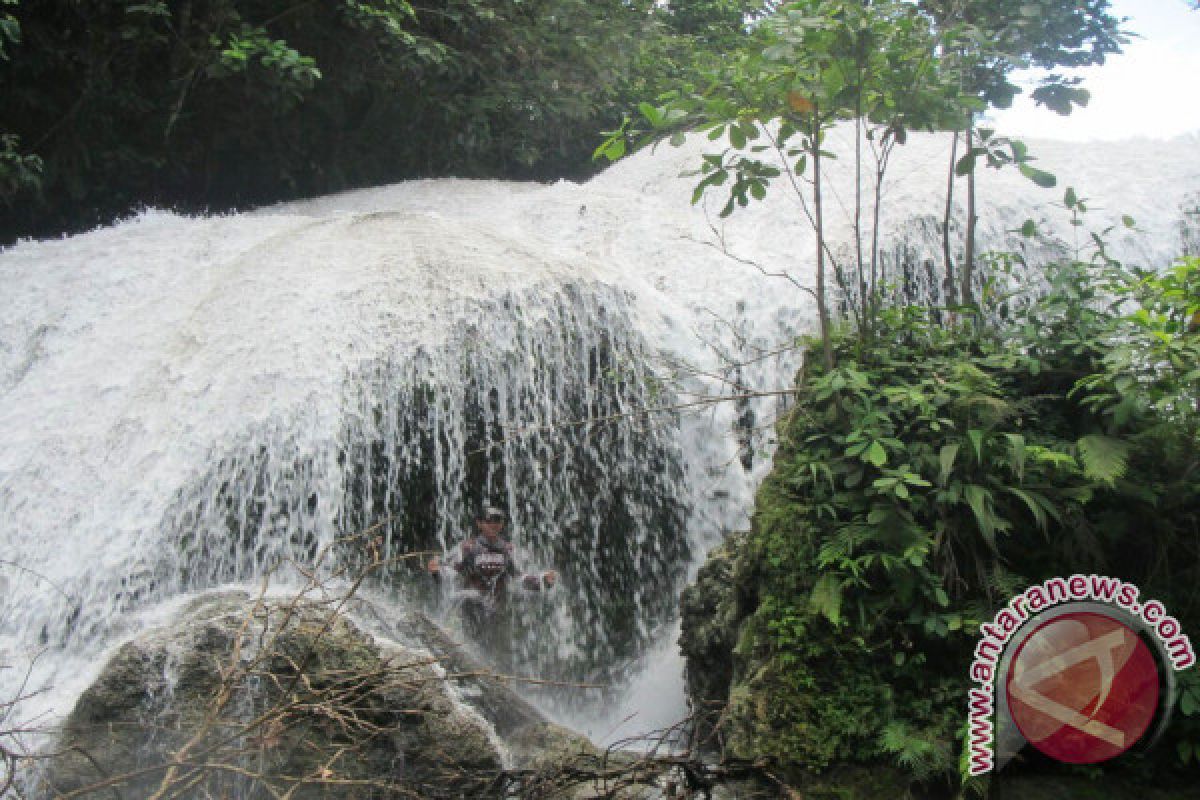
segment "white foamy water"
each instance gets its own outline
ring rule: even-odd
[[[784,186],[727,221],[688,203],[694,178],[681,178],[708,142],[631,157],[582,186],[436,180],[359,191],[230,216],[193,218],[152,211],[110,228],[58,241],[22,243],[0,254],[0,646],[0,697],[12,697],[31,661],[30,697],[12,718],[57,720],[96,672],[100,653],[137,627],[137,612],[205,586],[253,579],[284,557],[302,559],[334,537],[383,523],[388,553],[452,547],[465,532],[471,510],[485,497],[510,506],[512,538],[531,564],[560,567],[564,586],[532,605],[520,655],[527,668],[564,676],[594,676],[647,651],[658,652],[623,708],[609,709],[593,731],[636,712],[658,724],[680,713],[679,664],[660,637],[671,636],[671,608],[683,581],[722,532],[747,526],[755,486],[770,467],[771,423],[783,407],[776,397],[667,414],[620,416],[644,407],[690,403],[703,395],[790,387],[800,358],[796,350],[775,351],[816,326],[812,299],[791,284],[719,253],[710,224],[723,231],[732,254],[812,285],[812,231]],[[1011,231],[1029,216],[1070,249],[1076,233],[1057,204],[1068,184],[1093,201],[1089,227],[1103,228],[1129,213],[1139,230],[1113,230],[1114,255],[1146,265],[1163,264],[1179,251],[1181,211],[1200,188],[1200,138],[1186,137],[1163,145],[1029,143],[1061,188],[1042,191],[1012,171],[983,173],[980,184],[981,241],[1026,247]],[[937,237],[950,140],[916,135],[896,154],[885,190],[884,250],[940,263]],[[848,160],[830,166],[830,233],[840,254],[850,246]],[[374,591],[402,593],[414,577],[398,571]],[[758,430],[750,439],[734,425],[737,417]],[[1030,257],[1056,249],[1045,242],[1029,248]],[[567,423],[615,417],[587,428]]]

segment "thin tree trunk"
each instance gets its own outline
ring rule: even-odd
[[[814,173],[814,214],[816,226],[817,276],[817,301],[825,367],[827,371],[833,369],[833,355],[825,286],[825,262],[823,224],[823,206],[822,202],[820,125],[819,106],[813,110],[812,149]]]
[[[963,303],[968,306],[974,305],[973,286],[975,242],[975,235],[977,219],[975,201],[975,169],[973,164],[971,169],[967,174],[967,218],[961,295]],[[968,154],[973,148],[973,115],[968,121],[966,132],[966,145]]]
[[[862,143],[861,126],[862,128],[861,93],[856,102],[855,135],[855,201],[854,228],[859,298],[859,329],[860,339],[865,336],[869,337],[872,321],[868,314],[868,300],[862,242],[862,191],[861,176],[862,155],[861,151]]]
[[[959,132],[954,131],[947,180],[947,185],[942,230],[942,239],[944,262],[944,274],[943,281],[944,303],[950,307],[956,303],[956,284],[954,276],[954,266],[951,253],[950,232],[950,225],[952,213],[954,184]]]
[[[871,253],[870,262],[871,278],[870,289],[871,299],[870,312],[872,324],[877,321],[880,303],[879,292],[879,231],[881,212],[882,190],[882,183],[887,167],[892,145],[884,143],[881,148],[875,176],[874,197],[874,203],[872,219]]]

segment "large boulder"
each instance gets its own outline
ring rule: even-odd
[[[397,625],[422,638],[411,649],[371,635],[329,605],[295,599],[258,601],[241,592],[226,592],[194,600],[169,627],[148,631],[118,649],[94,684],[83,693],[65,723],[59,755],[49,762],[45,777],[51,798],[76,791],[84,796],[288,798],[487,797],[503,784],[503,768],[535,765],[546,758],[590,751],[587,740],[552,724],[466,656],[427,619],[412,613]]]

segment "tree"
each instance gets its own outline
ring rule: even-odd
[[[681,30],[719,31],[723,47],[745,33],[730,22],[735,3],[679,3],[667,10],[648,0],[435,0],[418,4],[402,0],[340,0],[312,4],[277,0],[154,1],[48,0],[31,4],[0,0],[0,60],[0,134],[1,242],[23,234],[47,234],[94,225],[148,204],[188,210],[239,207],[406,178],[443,175],[531,178],[581,177],[591,171],[589,132],[614,123],[632,98],[658,93],[693,69],[692,49],[705,38]],[[38,164],[44,164],[41,190],[29,179]]]
[[[991,106],[1005,106],[1020,90],[1011,80],[1014,70],[1025,67],[1082,66],[1101,62],[1125,40],[1105,0],[1070,4],[1049,0],[1026,4],[939,0],[918,4],[881,0],[810,0],[779,5],[755,25],[754,37],[741,54],[732,54],[701,86],[690,85],[663,96],[659,105],[644,103],[638,109],[651,134],[637,144],[669,137],[681,144],[683,131],[704,131],[715,141],[728,134],[730,148],[705,157],[694,203],[711,187],[729,186],[724,215],[764,195],[771,180],[784,175],[793,190],[812,204],[803,207],[816,232],[817,299],[823,340],[827,344],[830,323],[826,290],[827,264],[847,297],[861,334],[869,338],[879,306],[878,226],[882,199],[878,192],[894,147],[914,128],[956,130],[942,227],[947,301],[973,305],[976,212],[974,172],[978,162],[994,168],[1012,165],[1041,186],[1054,186],[1055,176],[1036,168],[1025,144],[975,127],[975,115]],[[830,124],[852,119],[855,131],[854,271],[849,279],[824,241],[825,211],[822,194],[822,160],[831,156],[820,146]],[[1062,114],[1088,99],[1075,78],[1049,73],[1033,93],[1034,100]],[[956,277],[950,242],[955,174],[967,177],[966,235],[960,275]],[[628,121],[596,151],[612,158],[625,154],[627,139],[643,133]],[[876,193],[869,204],[863,198],[864,147],[869,155]],[[870,253],[865,248],[865,212],[871,216]],[[776,157],[768,164],[754,154],[773,150]],[[965,137],[965,153],[958,154],[958,131]],[[824,344],[828,363],[833,351]],[[768,144],[757,141],[760,129]]]
[[[20,149],[20,139],[18,135],[6,132],[0,127],[0,204],[7,205],[10,198],[22,190],[28,188],[36,189],[39,185],[42,165],[41,160],[33,155],[23,154]],[[0,0],[0,63],[9,61],[11,48],[19,44],[21,40],[20,22],[10,13],[1,9],[17,5],[18,0]]]
[[[669,0],[665,3],[667,26],[675,32],[691,38],[692,43],[706,47],[716,57],[724,56],[724,49],[742,44],[748,21],[760,18],[770,11],[771,4],[762,0]]]
[[[692,202],[698,202],[709,188],[729,187],[722,217],[765,196],[770,182],[782,176],[795,194],[815,232],[816,287],[810,290],[817,303],[825,365],[832,369],[831,320],[827,287],[829,266],[852,297],[859,330],[869,337],[879,288],[876,245],[881,198],[879,190],[892,149],[906,140],[909,129],[936,127],[959,105],[957,85],[947,81],[940,67],[940,42],[928,19],[911,4],[892,0],[865,3],[858,0],[810,0],[785,4],[757,25],[753,45],[712,75],[704,89],[686,88],[664,96],[664,105],[641,104],[638,111],[651,128],[640,144],[668,137],[674,145],[682,144],[684,130],[705,133],[711,141],[727,140],[727,148],[704,156]],[[822,165],[831,155],[823,145],[828,129],[840,120],[854,121],[856,169],[854,281],[849,282],[826,241]],[[874,159],[875,183],[871,255],[864,255],[862,172],[864,140]],[[626,153],[626,138],[638,134],[628,120],[596,152],[614,159]]]
[[[1030,68],[1048,70],[1030,96],[1035,102],[1063,115],[1088,102],[1089,93],[1079,86],[1081,78],[1070,77],[1054,70],[1103,64],[1107,55],[1119,52],[1126,39],[1121,20],[1111,14],[1109,0],[1083,0],[1076,2],[1053,0],[921,0],[918,4],[933,20],[938,30],[948,38],[947,62],[958,72],[962,91],[977,100],[955,132],[964,138],[967,159],[960,168],[955,147],[952,151],[943,229],[945,267],[948,285],[954,285],[948,228],[953,199],[953,171],[960,170],[967,178],[966,230],[959,299],[966,305],[973,305],[975,230],[975,157],[991,149],[986,141],[977,143],[973,113],[990,107],[1007,108],[1021,89],[1011,81],[1015,70]]]

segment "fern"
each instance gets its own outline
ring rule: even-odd
[[[1007,487],[1006,491],[1023,501],[1033,517],[1038,529],[1043,532],[1048,532],[1048,517],[1053,517],[1056,522],[1061,522],[1061,515],[1055,505],[1041,493],[1031,490],[1025,490],[1015,487]]]
[[[998,552],[995,534],[1007,531],[1012,526],[1007,520],[997,515],[994,509],[992,492],[984,487],[976,485],[965,485],[963,489],[963,495],[975,518],[979,530],[985,542],[993,553]]]
[[[919,781],[925,781],[940,774],[949,774],[955,769],[949,748],[939,741],[920,735],[903,722],[894,720],[884,726],[880,736],[880,748],[895,758],[897,764]]]
[[[1125,475],[1128,463],[1129,445],[1122,440],[1098,434],[1091,434],[1078,439],[1077,446],[1080,459],[1083,465],[1085,477],[1102,482],[1110,486],[1114,485],[1115,481]]]
[[[851,561],[864,544],[873,538],[873,530],[867,526],[859,525],[844,525],[835,531],[821,546],[818,553],[817,563],[820,568],[837,567]]]
[[[999,563],[993,563],[990,571],[986,575],[987,589],[991,596],[1009,598],[1021,592],[1029,583],[1028,579],[1021,575],[1016,574],[1008,570]]]
[[[839,624],[841,619],[842,587],[840,579],[834,573],[825,573],[818,580],[814,586],[810,595],[810,605],[813,610],[824,616],[835,626]]]

